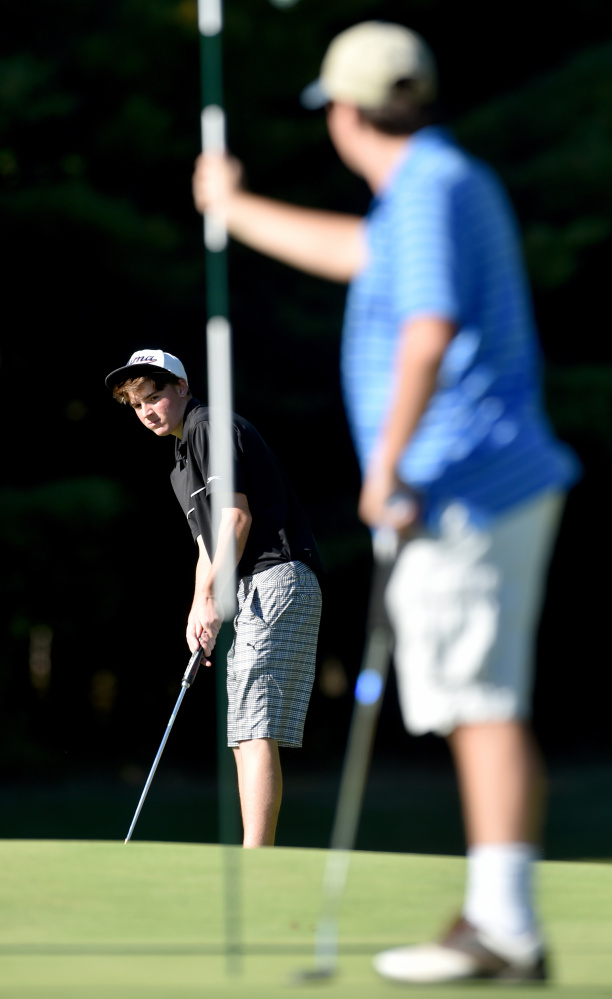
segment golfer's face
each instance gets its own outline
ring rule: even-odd
[[[168,385],[160,390],[156,389],[152,381],[147,380],[138,388],[129,392],[130,404],[145,427],[151,430],[158,436],[176,435],[180,437],[181,433],[186,400],[186,388],[181,385]]]

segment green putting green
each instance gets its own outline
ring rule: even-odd
[[[224,855],[220,847],[207,845],[0,840],[0,996],[4,999],[171,999],[190,999],[204,995],[242,999],[315,994],[327,989],[337,999],[372,999],[397,993],[397,988],[377,979],[370,966],[371,954],[383,947],[429,939],[456,913],[461,900],[464,864],[460,858],[358,852],[353,854],[340,922],[339,974],[332,982],[290,986],[290,974],[312,965],[314,927],[317,919],[325,851],[289,849],[234,851],[233,859],[241,874],[243,958],[241,974],[228,973],[224,936]],[[541,910],[551,947],[555,992],[572,999],[612,997],[612,865],[556,862],[540,864]],[[427,999],[446,999],[458,994],[455,987],[426,988]],[[505,997],[541,994],[541,987],[503,988]],[[478,985],[479,998],[499,993],[499,989]]]

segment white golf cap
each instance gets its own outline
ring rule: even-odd
[[[408,79],[414,82],[416,97],[425,104],[433,100],[437,90],[437,74],[434,56],[425,41],[416,33],[401,25],[379,21],[370,21],[357,24],[339,34],[331,42],[323,60],[319,78],[302,91],[300,99],[303,106],[312,109],[323,107],[327,102],[334,100],[350,103],[366,110],[381,108],[388,102],[395,84],[401,80]]]
[[[182,362],[174,355],[158,349],[140,349],[133,353],[125,366],[111,372],[105,379],[106,386],[112,390],[114,386],[128,379],[148,374],[155,374],[164,371],[172,374],[187,381],[187,376]]]

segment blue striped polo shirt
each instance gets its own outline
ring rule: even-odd
[[[542,408],[540,397],[540,356],[514,215],[499,182],[488,168],[458,147],[445,129],[430,126],[413,135],[387,186],[374,198],[364,223],[369,261],[350,286],[345,313],[341,364],[345,403],[362,472],[375,445],[391,399],[399,332],[404,323],[418,316],[437,316],[454,322],[458,329],[443,358],[435,392],[399,464],[399,477],[422,495],[424,519],[433,530],[447,505],[460,501],[479,524],[545,490],[565,488],[578,477],[578,464],[571,451],[555,439]]]

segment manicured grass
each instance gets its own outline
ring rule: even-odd
[[[434,937],[460,906],[464,867],[461,858],[359,852],[353,855],[340,926],[340,973],[333,982],[295,987],[288,984],[291,972],[311,965],[325,855],[323,851],[288,849],[234,852],[241,874],[244,953],[242,975],[229,975],[224,949],[223,890],[223,854],[219,846],[132,842],[0,841],[0,997],[7,999],[189,999],[204,995],[243,999],[329,993],[337,999],[373,999],[398,993],[396,988],[378,980],[370,968],[371,955],[382,947]],[[612,865],[553,862],[540,865],[541,909],[553,953],[554,991],[567,999],[597,999],[612,996]],[[427,988],[427,999],[444,999],[457,994],[456,988]],[[503,989],[504,997],[542,995],[539,988]],[[476,992],[484,999],[497,991],[484,984]]]

